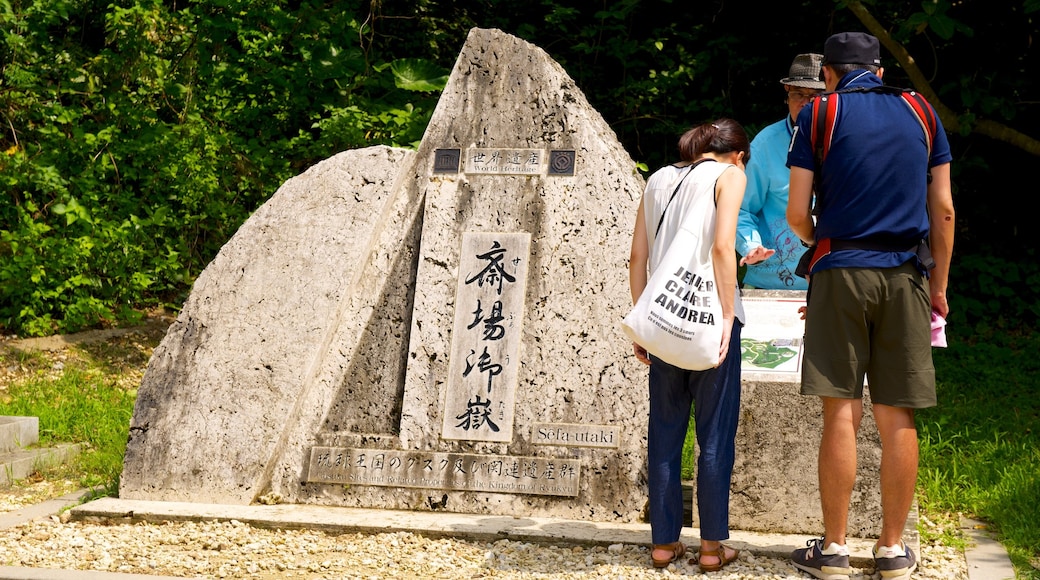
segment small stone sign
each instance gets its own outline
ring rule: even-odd
[[[550,445],[580,447],[619,448],[620,429],[616,426],[552,423],[535,423],[532,428],[531,443],[537,445]]]
[[[431,173],[437,174],[450,173],[456,173],[459,171],[461,156],[461,149],[437,149],[435,152],[435,158]]]
[[[547,172],[548,176],[575,176],[576,150],[551,150],[549,160]]]
[[[466,174],[494,174],[498,175],[519,174],[544,175],[547,171],[546,152],[541,149],[502,149],[472,148],[466,150],[465,169]]]
[[[530,252],[530,233],[480,233],[468,232],[463,234],[456,294],[454,327],[442,432],[443,439],[510,442],[512,438],[517,383],[528,263]]]
[[[314,447],[311,452],[308,474],[308,482],[372,485],[415,488],[563,496],[578,496],[581,460],[533,457],[406,451],[397,450]]]

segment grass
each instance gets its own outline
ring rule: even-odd
[[[1040,437],[1040,394],[1035,377],[1040,369],[1040,334],[984,332],[968,343],[952,335],[950,348],[934,350],[938,381],[939,406],[917,413],[921,455],[918,488],[922,538],[953,546],[965,541],[957,532],[960,514],[984,522],[1006,546],[1020,579],[1040,580]],[[165,329],[155,332],[134,332],[113,340],[69,347],[60,353],[25,352],[0,346],[0,415],[38,416],[41,428],[41,442],[79,442],[86,450],[59,475],[73,478],[99,495],[116,495],[136,389],[152,351]],[[692,478],[692,428],[684,452],[684,478]]]
[[[73,346],[55,353],[0,348],[0,367],[6,371],[0,383],[0,415],[38,417],[40,428],[40,446],[57,443],[79,443],[82,451],[73,461],[53,469],[46,476],[72,478],[95,495],[116,495],[137,387],[156,338],[137,333],[129,333],[118,340]]]
[[[951,344],[951,348],[937,350],[934,358],[938,380],[939,407],[919,412],[918,423],[921,451],[919,478],[920,505],[928,512],[960,512],[987,523],[1006,546],[1020,578],[1040,579],[1040,439],[1040,402],[1036,379],[1040,364],[1036,354],[1040,345],[1040,334],[994,333],[968,344]]]
[[[922,540],[937,540],[947,545],[962,545],[965,541],[958,531],[961,515],[983,522],[1006,546],[1019,579],[1040,580],[1040,405],[1040,391],[1036,378],[1040,369],[1040,333],[1024,334],[987,331],[967,342],[951,334],[950,348],[934,350],[939,406],[916,413],[920,444],[918,500],[922,517]],[[684,447],[683,478],[692,480],[694,468],[692,424]]]

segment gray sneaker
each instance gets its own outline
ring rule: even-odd
[[[822,580],[848,580],[851,572],[848,553],[840,554],[824,554],[824,538],[808,540],[806,548],[797,549],[792,552],[791,559],[795,567]]]
[[[875,545],[873,552],[876,568],[882,578],[887,579],[908,579],[912,573],[917,569],[917,563],[916,556],[910,547],[903,544],[903,553],[887,548],[880,549]]]

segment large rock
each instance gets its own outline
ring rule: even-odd
[[[287,182],[252,215],[199,276],[182,311],[151,358],[136,400],[120,485],[121,498],[247,504],[267,489],[275,461],[283,456],[293,432],[317,433],[331,408],[339,418],[369,432],[396,429],[394,405],[399,406],[410,315],[421,200],[407,197],[409,190],[398,185],[409,178],[414,152],[382,147],[340,153]]]

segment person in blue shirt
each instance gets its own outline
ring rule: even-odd
[[[818,166],[812,141],[813,107],[807,106],[799,113],[788,159],[790,183],[787,219],[794,233],[814,248],[809,266],[801,394],[821,397],[823,425],[818,457],[819,489],[825,535],[792,552],[793,565],[818,578],[847,578],[850,572],[846,533],[849,506],[856,479],[856,436],[863,414],[864,379],[868,377],[871,404],[882,447],[880,468],[881,528],[874,550],[875,567],[885,579],[908,578],[917,566],[916,556],[901,538],[914,497],[918,465],[918,444],[914,410],[936,405],[935,374],[931,350],[931,312],[946,317],[949,311],[946,295],[954,235],[954,213],[950,174],[951,152],[945,132],[932,106],[924,102],[919,116],[901,90],[884,90],[878,39],[866,33],[848,32],[831,36],[825,43],[822,74],[827,90],[828,108],[836,112],[827,154]],[[935,134],[922,120],[934,118]]]
[[[795,275],[796,265],[804,250],[798,238],[790,229],[786,220],[789,180],[787,154],[793,132],[794,121],[802,107],[815,95],[824,90],[824,84],[819,78],[822,54],[808,53],[797,55],[790,66],[788,76],[780,80],[786,94],[788,113],[784,118],[762,129],[751,143],[752,154],[747,167],[748,184],[739,215],[735,248],[742,257],[739,264],[747,266],[743,281],[743,288],[807,290],[806,280]]]

